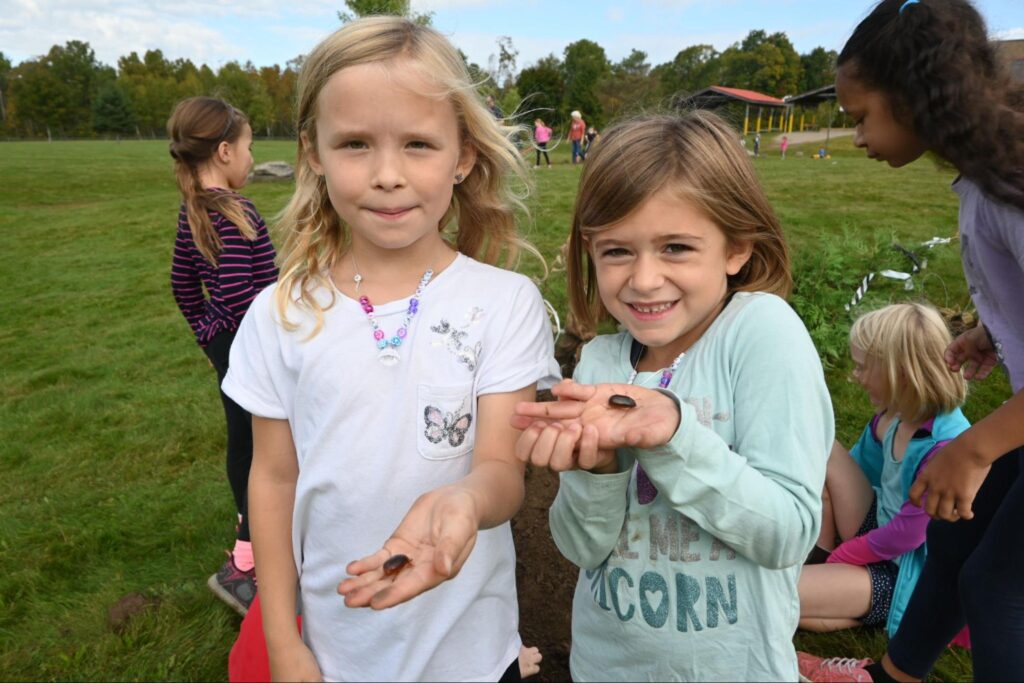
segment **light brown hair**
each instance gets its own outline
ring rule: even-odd
[[[455,186],[451,205],[438,224],[439,232],[451,227],[451,240],[459,252],[490,264],[513,264],[522,248],[542,259],[537,251],[518,236],[515,209],[525,210],[520,197],[514,193],[510,180],[516,177],[524,189],[529,187],[526,163],[510,139],[524,128],[501,125],[484,105],[458,51],[436,30],[399,17],[375,16],[350,22],[319,43],[304,61],[297,83],[297,125],[300,138],[297,154],[295,192],[279,218],[278,228],[284,237],[280,278],[276,296],[277,308],[283,325],[290,330],[296,327],[286,319],[286,309],[294,303],[313,312],[317,320],[312,336],[321,329],[324,309],[312,293],[319,286],[327,286],[324,275],[345,253],[351,236],[331,204],[324,179],[314,171],[300,137],[304,136],[313,150],[317,144],[316,123],[319,96],[329,79],[344,67],[406,58],[435,82],[454,107],[461,141],[470,143],[476,151],[476,163],[465,179]]]
[[[961,373],[950,372],[944,361],[944,351],[953,339],[944,320],[936,309],[923,303],[902,303],[889,305],[864,314],[856,319],[851,329],[849,339],[851,346],[864,352],[866,365],[874,365],[883,369],[886,379],[885,403],[905,420],[918,422],[954,409],[963,403],[967,394],[967,385]]]
[[[587,246],[588,237],[623,220],[660,190],[666,187],[700,209],[721,229],[730,246],[750,242],[753,248],[750,259],[735,276],[729,276],[729,291],[764,291],[787,297],[792,285],[789,256],[779,221],[769,203],[735,131],[719,117],[706,111],[694,111],[680,115],[648,115],[627,120],[608,129],[587,159],[575,205],[568,250],[568,284],[571,312],[582,324],[592,326],[609,316],[597,293],[596,270]]]
[[[234,192],[211,191],[203,187],[199,175],[201,168],[213,158],[222,142],[232,144],[238,140],[249,121],[243,113],[223,100],[209,97],[192,97],[179,102],[167,123],[167,131],[170,139],[169,150],[174,162],[175,177],[186,211],[190,230],[197,249],[208,262],[216,266],[222,246],[221,238],[211,223],[209,212],[215,210],[237,226],[242,236],[251,241],[256,239],[256,230]]]

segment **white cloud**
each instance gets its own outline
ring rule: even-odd
[[[607,14],[609,21],[616,23],[620,23],[624,20],[625,16],[625,12],[621,7],[617,6],[613,6],[608,9]]]
[[[238,32],[249,26],[259,26],[268,32],[279,32],[289,18],[319,15],[333,17],[340,3],[330,0],[291,0],[286,4],[276,0],[249,0],[244,4],[236,2],[209,2],[205,0],[151,0],[144,2],[124,0],[9,0],[12,4],[0,21],[0,43],[6,56],[15,63],[45,54],[53,45],[75,40],[87,41],[101,62],[114,66],[118,58],[133,51],[141,53],[151,49],[160,49],[170,58],[182,57],[214,66],[230,60],[244,61],[250,58],[246,48],[239,44]],[[310,28],[308,33],[297,32],[304,45],[312,45],[307,36],[317,32]],[[255,60],[264,64],[274,60]]]
[[[996,39],[1001,40],[1024,40],[1024,27],[1017,28],[1012,28],[998,31],[992,36]]]
[[[475,7],[492,6],[500,3],[493,0],[411,0],[411,6],[412,10],[418,12],[429,12],[443,10],[450,10],[471,7]]]

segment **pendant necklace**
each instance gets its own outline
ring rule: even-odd
[[[639,462],[636,462],[636,477],[637,499],[641,505],[646,505],[653,501],[658,494],[657,489]],[[685,355],[685,351],[678,355],[668,367],[663,369],[659,381],[659,388],[666,389]],[[639,373],[637,367],[646,348],[642,346],[633,367],[627,383],[633,385]],[[643,386],[645,382],[638,386]]]
[[[374,308],[369,298],[365,295],[359,296],[358,300],[371,326],[374,342],[379,351],[378,360],[382,365],[392,366],[398,363],[400,356],[398,350],[407,336],[410,323],[418,311],[419,301],[423,291],[433,276],[433,270],[428,268],[424,273],[414,294],[410,299],[405,315],[399,327],[392,336],[388,337],[380,327],[374,313]],[[353,252],[352,258],[355,274],[353,278],[357,294],[363,278],[359,272],[358,266]]]
[[[684,357],[686,352],[684,351],[675,358],[669,367],[662,369],[658,387],[666,389]],[[627,384],[633,385],[639,373],[636,366],[638,365],[643,353],[647,347],[643,347],[633,366]],[[640,385],[641,386],[647,382],[645,382]]]

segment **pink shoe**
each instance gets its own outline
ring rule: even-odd
[[[870,659],[859,659],[834,657],[825,659],[803,652],[797,652],[799,673],[802,681],[811,681],[815,683],[871,683],[873,679],[864,667],[874,662]]]

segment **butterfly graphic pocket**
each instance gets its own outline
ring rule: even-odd
[[[418,388],[418,431],[417,442],[420,455],[431,460],[444,460],[464,455],[472,451],[475,432],[471,384],[455,387],[437,387],[420,384]]]

